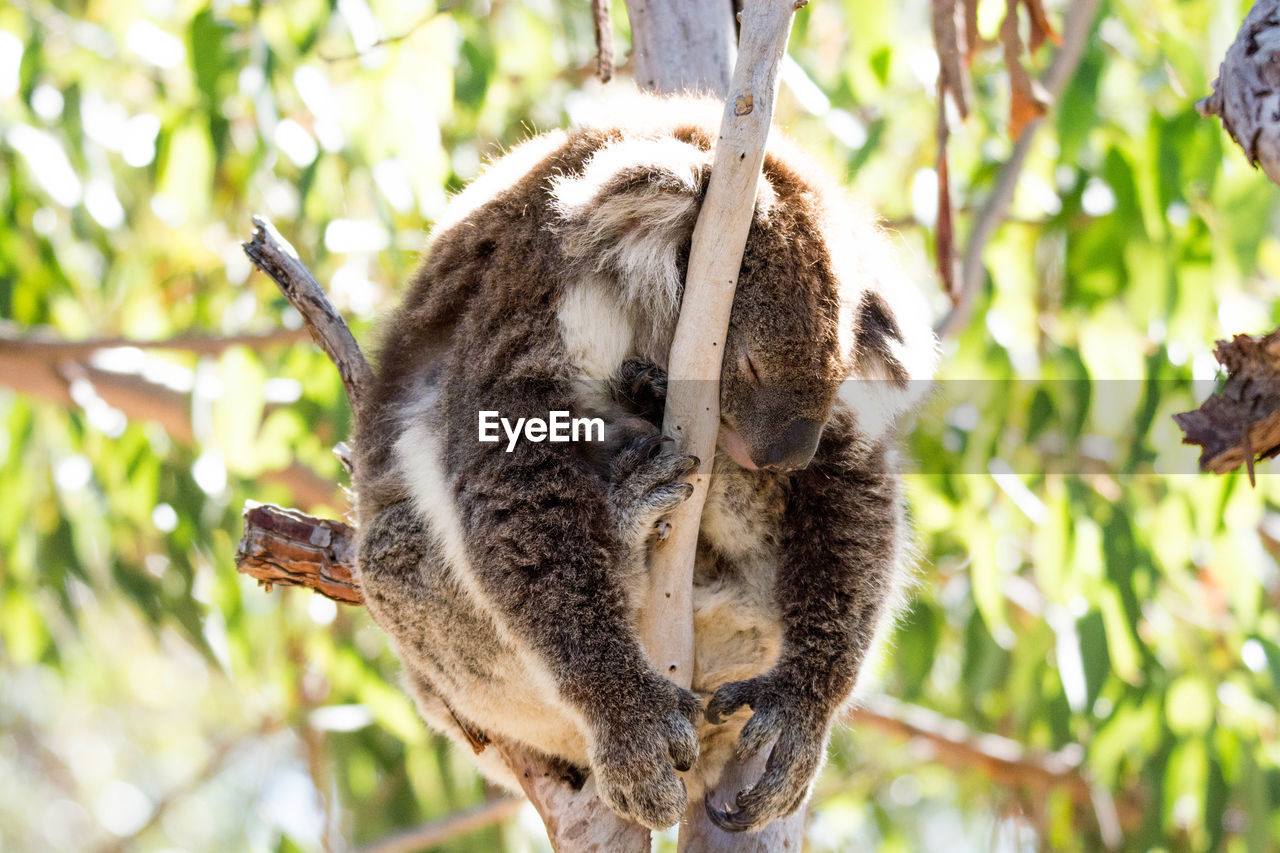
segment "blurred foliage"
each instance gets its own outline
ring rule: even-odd
[[[1256,491],[1240,478],[1199,476],[1168,415],[1197,405],[1216,378],[1210,342],[1229,333],[1269,331],[1280,319],[1276,191],[1194,110],[1249,4],[1208,0],[1106,1],[1079,71],[1036,141],[1009,218],[985,253],[990,277],[974,321],[945,351],[942,383],[910,440],[912,502],[923,561],[918,584],[875,688],[1038,748],[1082,745],[1090,778],[1130,811],[1124,850],[1272,850],[1280,833],[1280,572],[1280,482],[1263,467]],[[115,411],[81,386],[71,408],[0,392],[0,849],[313,850],[362,843],[477,803],[487,794],[465,759],[425,732],[396,686],[396,662],[366,615],[297,591],[260,592],[231,567],[243,500],[300,501],[274,473],[295,461],[338,479],[329,447],[348,433],[348,413],[336,373],[310,344],[233,348],[213,357],[162,350],[108,350],[97,364],[188,395],[193,443]],[[0,9],[0,215],[17,227],[0,228],[0,318],[74,339],[270,332],[299,320],[239,251],[252,212],[265,212],[295,244],[361,334],[415,264],[425,228],[486,157],[537,129],[563,125],[595,94],[588,0],[457,2],[441,9],[419,0],[299,0],[286,4],[182,0],[18,0]],[[812,85],[792,74],[779,104],[780,121],[890,221],[926,281],[934,197],[934,58],[924,0],[896,4],[822,0],[799,14],[790,52]],[[1058,794],[1036,798],[937,766],[902,743],[844,731],[814,798],[810,849],[1099,849],[1094,815]],[[952,136],[952,174],[962,236],[1008,155],[1006,83],[997,49],[977,58],[975,116]],[[545,843],[531,814],[451,843],[449,850],[537,849]],[[981,26],[992,35],[1005,4],[982,0]]]

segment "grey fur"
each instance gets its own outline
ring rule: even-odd
[[[932,368],[932,338],[923,312],[903,307],[910,285],[888,259],[880,232],[846,208],[833,185],[782,144],[769,155],[734,306],[722,380],[723,433],[738,437],[737,456],[787,460],[775,470],[750,470],[718,452],[695,565],[695,692],[679,689],[651,668],[636,634],[635,617],[649,542],[665,534],[662,517],[689,494],[683,480],[697,463],[656,439],[665,389],[664,371],[693,223],[709,169],[713,125],[691,119],[684,103],[653,101],[649,126],[589,128],[534,141],[498,162],[431,241],[429,254],[383,333],[374,398],[357,427],[361,580],[373,618],[391,635],[424,718],[461,742],[475,745],[475,731],[495,732],[596,774],[601,795],[612,808],[650,827],[669,827],[683,815],[689,796],[714,783],[732,749],[748,752],[774,744],[763,779],[712,818],[729,830],[754,829],[801,806],[822,761],[831,726],[850,695],[877,630],[890,612],[903,561],[904,521],[887,426],[910,403],[911,382]],[[514,418],[565,410],[608,420],[608,441],[602,446],[521,443],[509,454],[475,436],[479,408]],[[487,751],[479,756],[482,770],[500,782],[514,783]],[[879,386],[846,396],[840,384],[856,377],[882,379]],[[824,424],[816,449],[811,446],[802,422]],[[689,793],[674,772],[697,763]],[[704,723],[698,696],[712,696]]]

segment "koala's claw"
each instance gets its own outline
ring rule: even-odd
[[[709,793],[704,800],[704,806],[711,822],[723,831],[733,833],[746,831],[753,828],[752,824],[744,818],[741,811],[733,810],[726,804],[723,809],[718,809],[712,805],[711,795]]]
[[[713,696],[705,712],[708,723],[719,724],[745,704],[754,712],[740,733],[736,750],[739,760],[746,760],[774,742],[761,777],[755,784],[737,793],[733,807],[716,808],[709,794],[704,803],[709,819],[725,832],[739,832],[757,829],[797,811],[808,796],[809,787],[821,765],[826,746],[828,721],[805,711],[768,674],[748,680],[722,685]]]
[[[674,772],[690,770],[697,761],[699,746],[696,726],[701,705],[695,695],[655,676],[655,691],[666,696],[660,700],[667,708],[643,722],[631,719],[625,729],[598,739],[592,764],[597,775],[599,795],[615,811],[653,829],[664,829],[680,821],[687,807],[688,799],[684,784]]]
[[[613,399],[622,404],[635,414],[641,416],[656,426],[660,424],[664,413],[667,390],[667,377],[664,371],[650,360],[637,357],[622,362],[610,384],[610,392]]]
[[[663,518],[690,497],[695,488],[684,480],[700,465],[696,457],[680,454],[668,448],[672,440],[655,431],[633,439],[616,454],[610,465],[610,498],[621,540],[638,549],[644,549],[651,538],[666,539],[670,532],[670,524]]]

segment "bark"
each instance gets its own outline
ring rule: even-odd
[[[626,0],[632,35],[632,65],[636,84],[641,90],[663,94],[676,94],[687,91],[722,96],[728,90],[735,40],[732,0]]]
[[[1251,485],[1255,483],[1254,460],[1269,458],[1280,453],[1280,329],[1260,338],[1237,334],[1232,341],[1218,341],[1214,357],[1228,370],[1228,378],[1216,394],[1205,401],[1198,410],[1173,415],[1175,420],[1184,433],[1183,443],[1202,447],[1199,463],[1202,470],[1222,474],[1246,466]]]
[[[1221,389],[1195,410],[1173,416],[1184,434],[1183,443],[1201,446],[1200,467],[1205,471],[1224,474],[1245,464],[1251,485],[1255,483],[1255,461],[1280,454],[1280,329],[1261,337],[1238,334],[1230,341],[1218,341],[1214,356],[1227,369],[1228,377]],[[1202,115],[1219,117],[1225,129],[1238,144],[1254,166],[1260,166],[1273,183],[1280,184],[1280,0],[1259,0],[1250,11],[1223,62],[1211,95],[1196,104]]]
[[[611,0],[592,0],[591,6],[595,39],[597,44],[597,53],[596,76],[601,83],[607,83],[612,79],[614,72],[614,55],[611,10]]]
[[[283,294],[302,315],[313,340],[331,359],[338,370],[354,413],[358,413],[361,399],[372,384],[372,372],[349,329],[311,273],[299,259],[296,252],[264,218],[254,217],[255,230],[250,241],[242,245],[245,253],[256,266],[271,277]]]
[[[254,577],[268,592],[276,585],[309,587],[333,600],[349,604],[364,604],[353,574],[355,566],[355,530],[342,522],[312,518],[296,511],[267,504],[247,506],[243,513],[244,532],[236,554],[237,571]]]
[[[1235,41],[1229,49],[1223,61],[1211,95],[1196,104],[1203,115],[1219,117],[1224,128],[1242,148],[1252,164],[1260,167],[1273,182],[1280,183],[1280,0],[1260,0],[1250,10]]]
[[[501,739],[495,739],[493,744],[515,775],[525,793],[543,820],[552,848],[559,853],[646,853],[652,848],[648,828],[622,819],[606,807],[596,794],[594,779],[589,778],[579,787],[546,761],[515,745]]]

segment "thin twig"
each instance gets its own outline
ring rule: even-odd
[[[476,831],[500,822],[514,815],[525,801],[518,797],[499,797],[433,822],[401,832],[360,848],[356,853],[410,853],[442,845],[462,835]]]
[[[374,50],[406,40],[415,34],[438,15],[452,10],[459,3],[448,3],[436,8],[424,15],[407,29],[399,34],[378,39],[361,49],[338,55],[327,55],[320,53],[318,58],[327,63],[338,63],[359,60]]]
[[[611,0],[591,0],[591,8],[594,32],[597,48],[596,76],[601,83],[607,83],[612,79],[614,72],[614,48],[612,28]]]
[[[296,252],[264,217],[254,216],[253,220],[255,227],[251,240],[242,245],[246,254],[255,265],[274,280],[284,296],[300,313],[313,340],[330,358],[337,367],[353,409],[357,411],[373,382],[372,372],[348,327],[312,274],[298,258]]]
[[[974,221],[961,269],[960,296],[954,307],[938,324],[936,331],[943,338],[956,335],[967,324],[985,277],[982,259],[985,247],[1001,223],[1039,128],[1043,125],[1045,119],[1036,119],[1027,124],[997,178],[995,186]],[[1081,61],[1100,0],[1078,0],[1067,10],[1062,46],[1043,79],[1044,87],[1054,101],[1058,99]]]

